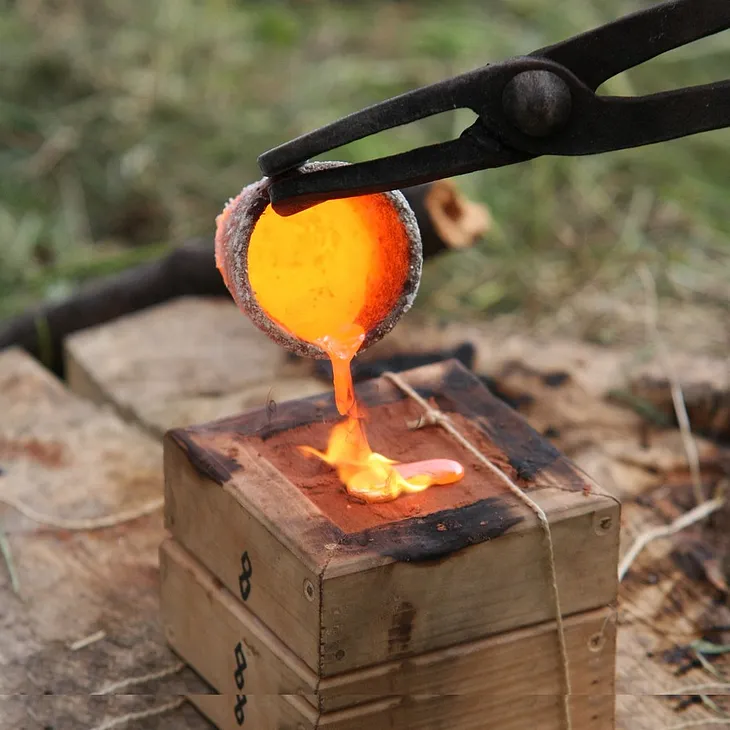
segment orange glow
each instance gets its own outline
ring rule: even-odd
[[[335,468],[341,481],[346,485],[348,494],[368,502],[380,502],[391,501],[403,494],[420,492],[433,485],[444,485],[458,482],[464,476],[464,469],[458,462],[445,459],[434,459],[426,461],[401,464],[371,450],[360,419],[351,417],[334,426],[330,434],[327,450],[324,454],[310,447],[299,447],[303,452],[316,456]]]
[[[256,224],[248,248],[249,281],[260,307],[281,326],[304,341],[315,344],[327,336],[332,341],[352,338],[355,324],[365,333],[387,316],[399,299],[408,273],[409,240],[396,211],[385,196],[373,195],[349,199],[328,201],[286,218],[278,216],[269,205]]]
[[[402,494],[422,491],[435,484],[449,484],[460,480],[464,472],[462,466],[453,460],[437,459],[411,464],[400,464],[372,451],[363,428],[363,409],[356,403],[351,374],[351,362],[370,330],[381,322],[398,302],[408,275],[409,257],[409,238],[396,210],[384,195],[373,195],[325,202],[290,217],[281,217],[268,206],[257,222],[248,246],[248,276],[256,301],[268,316],[293,335],[322,349],[332,361],[335,396],[338,412],[348,417],[332,428],[326,453],[302,446],[302,452],[316,456],[335,468],[348,493],[369,502],[390,501]]]

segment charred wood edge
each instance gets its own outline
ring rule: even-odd
[[[439,376],[426,386],[416,378],[411,383],[422,398],[434,400],[443,412],[458,412],[471,420],[504,454],[527,489],[542,471],[549,468],[554,476],[563,476],[565,488],[580,492],[585,484],[568,461],[518,414],[491,394],[478,378],[456,360],[443,362]],[[326,533],[326,542],[336,542],[345,551],[373,550],[399,561],[436,561],[466,547],[499,536],[524,519],[514,511],[517,501],[512,495],[482,500],[467,506],[424,517],[406,519],[390,525],[348,535],[328,521],[322,528]],[[277,433],[320,421],[336,420],[338,416],[333,395],[327,393],[281,404],[274,419],[267,408],[256,409],[242,415],[221,419],[205,425],[171,430],[165,436],[186,453],[191,464],[202,476],[220,484],[227,482],[243,465],[205,444],[209,437],[221,433],[265,439]],[[381,378],[357,386],[358,399],[370,408],[405,399],[405,395]],[[311,538],[321,545],[322,534]]]
[[[25,313],[0,324],[0,350],[13,346],[21,347],[59,375],[64,376],[63,340],[76,331],[102,324],[122,316],[183,296],[229,296],[215,264],[213,242],[208,239],[193,239],[186,242],[159,260],[134,267],[111,276],[92,281],[69,298],[59,302],[46,302]],[[434,185],[446,183],[442,181],[406,189],[402,191],[416,215],[423,242],[424,258],[432,257],[456,244],[444,237],[432,219],[428,202],[428,196]],[[458,197],[462,205],[477,205]],[[458,248],[466,244],[457,243]]]
[[[374,549],[380,554],[400,562],[420,563],[424,562],[431,563],[447,558],[453,553],[472,545],[479,544],[499,537],[524,520],[524,516],[514,513],[514,502],[511,498],[491,497],[461,507],[433,513],[423,517],[405,519],[391,524],[373,528],[354,534],[343,534],[337,542],[341,551],[361,552],[368,549]]]

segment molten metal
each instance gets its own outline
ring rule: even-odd
[[[350,364],[370,332],[386,319],[402,297],[409,275],[412,242],[395,206],[387,196],[380,194],[340,200],[331,200],[290,217],[281,217],[268,205],[255,223],[247,248],[246,270],[251,290],[260,309],[283,330],[326,353],[332,362],[337,409],[347,419],[332,428],[326,453],[305,446],[301,449],[333,466],[350,494],[369,502],[389,501],[405,493],[419,492],[435,484],[451,484],[461,479],[464,473],[460,463],[438,459],[403,465],[372,451],[363,428],[364,413],[355,400]],[[219,266],[229,289],[232,269],[226,265],[231,259],[225,231],[237,199],[219,216],[216,243]]]
[[[420,492],[433,485],[444,485],[458,482],[464,476],[464,469],[458,462],[446,459],[437,459],[401,464],[371,450],[360,419],[349,417],[344,421],[334,426],[330,434],[326,453],[322,453],[310,447],[299,447],[303,452],[317,457],[335,468],[341,481],[346,485],[348,493],[367,502],[380,502],[391,501],[403,494]]]

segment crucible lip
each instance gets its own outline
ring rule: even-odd
[[[248,247],[257,222],[269,203],[269,178],[262,179],[245,187],[239,196],[229,204],[232,208],[217,232],[215,241],[225,249],[224,260],[228,287],[235,301],[257,327],[276,343],[300,356],[318,359],[327,359],[327,355],[320,347],[296,337],[268,315],[259,305],[251,287],[248,272]],[[422,267],[422,249],[420,233],[415,215],[400,190],[378,194],[388,199],[406,231],[409,249],[409,263],[406,278],[399,298],[389,313],[367,332],[359,352],[363,351],[384,337],[411,307],[415,299],[420,283]],[[331,161],[317,161],[304,164],[299,170],[313,171],[346,165],[350,163]]]

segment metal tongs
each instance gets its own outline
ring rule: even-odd
[[[403,188],[461,174],[523,162],[541,155],[579,156],[641,146],[730,126],[730,80],[639,97],[598,96],[595,89],[613,76],[672,49],[730,28],[730,0],[669,0],[533,53],[490,65],[406,93],[360,111],[263,153],[257,160],[263,174],[271,178],[270,195],[274,210],[286,216],[325,200]],[[375,133],[456,108],[470,108],[480,117],[457,139],[366,162],[308,172],[297,172],[297,168],[310,158]]]

